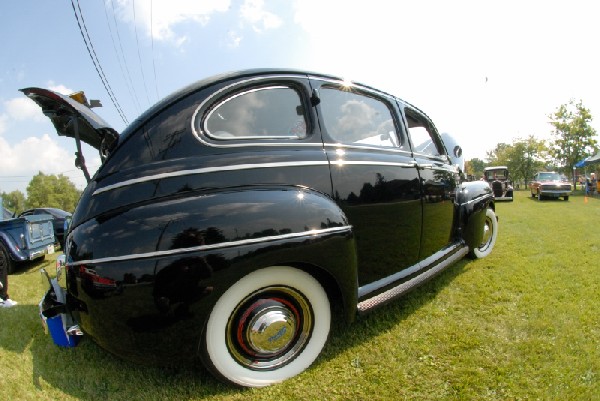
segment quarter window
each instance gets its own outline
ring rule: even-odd
[[[408,125],[409,135],[413,145],[413,152],[424,154],[430,156],[441,156],[442,154],[439,149],[439,145],[437,141],[430,125],[427,121],[411,111],[410,109],[405,108],[406,117]]]
[[[208,114],[205,123],[205,131],[211,138],[220,140],[251,139],[301,139],[307,136],[307,127],[304,110],[299,93],[293,89],[282,85],[258,88],[240,93],[228,98],[215,106]]]
[[[320,92],[321,101],[320,106],[325,128],[331,139],[346,144],[363,145],[387,147],[400,147],[398,135],[392,114],[386,104],[382,101],[372,97],[357,93],[333,88],[322,88]]]

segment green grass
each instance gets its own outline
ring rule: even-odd
[[[169,369],[133,365],[105,352],[88,339],[73,349],[59,349],[43,331],[37,315],[37,304],[45,288],[39,276],[39,268],[53,264],[54,257],[29,265],[10,277],[11,294],[20,304],[17,308],[0,311],[0,390],[4,399],[17,400],[312,400],[600,400],[600,198],[584,198],[578,190],[568,201],[558,200],[537,201],[529,198],[527,192],[517,192],[514,202],[497,204],[500,231],[495,250],[489,257],[478,261],[463,260],[420,288],[391,304],[363,317],[350,326],[336,326],[322,355],[308,371],[284,383],[263,389],[236,389],[221,384],[203,370]]]

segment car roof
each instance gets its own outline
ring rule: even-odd
[[[64,217],[71,216],[71,213],[57,208],[33,208],[24,211],[19,215],[23,215],[24,213],[36,211],[42,211],[55,217]]]

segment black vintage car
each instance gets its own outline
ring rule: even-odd
[[[307,369],[325,346],[333,318],[348,321],[401,295],[467,255],[478,258],[488,255],[494,246],[498,228],[493,195],[486,182],[460,183],[461,150],[448,138],[445,145],[431,120],[417,108],[389,94],[333,76],[290,70],[261,69],[231,73],[202,80],[164,99],[142,115],[120,135],[86,107],[68,97],[44,89],[30,88],[21,90],[41,107],[60,133],[98,148],[104,162],[87,186],[72,217],[66,241],[66,275],[67,309],[83,331],[106,349],[131,360],[178,364],[185,359],[200,357],[207,368],[224,381],[244,386],[263,386],[282,381]],[[82,157],[76,162],[85,169]]]
[[[513,201],[513,187],[509,177],[509,169],[505,166],[491,166],[484,168],[483,178],[490,185],[496,201]]]

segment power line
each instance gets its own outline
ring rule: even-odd
[[[118,26],[115,15],[114,2],[109,0],[113,11],[112,16],[115,27],[116,34],[120,52],[118,50],[116,45],[114,36],[109,19],[107,8],[103,1],[104,0],[100,0],[104,3],[102,5],[104,9],[108,27],[113,45],[114,50],[118,60],[120,69],[125,81],[129,94],[134,101],[138,114],[142,113],[140,105],[131,76],[123,48]]]
[[[87,49],[88,53],[101,80],[114,106],[126,125],[128,125],[128,122],[110,86],[101,66],[94,49],[87,29],[79,3],[79,0],[77,0],[79,12],[79,16],[72,0],[71,0],[72,7],[76,18],[79,29]],[[83,24],[84,29],[81,28]]]
[[[135,38],[136,36],[137,51],[142,79],[144,86],[147,98],[148,104],[151,105],[150,101],[147,87],[141,58],[139,42],[137,29],[137,25],[135,9],[135,0],[133,0],[132,2],[133,12],[134,24]]]
[[[157,101],[160,99],[158,90],[157,81],[155,62],[154,50],[153,31],[153,1],[151,0],[150,3],[150,25],[151,41],[152,53],[152,57],[154,76],[154,80],[157,99]]]

